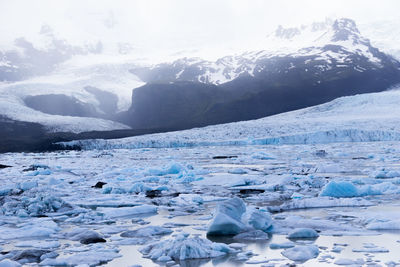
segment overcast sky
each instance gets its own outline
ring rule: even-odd
[[[320,21],[328,17],[347,17],[355,19],[359,24],[379,20],[388,20],[399,21],[400,0],[336,0],[332,1],[324,0],[223,0],[146,0],[138,1],[128,0],[124,1],[116,0],[103,1],[99,0],[0,0],[0,47],[10,44],[15,37],[24,36],[34,41],[43,23],[47,24],[53,28],[57,34],[70,42],[79,44],[101,40],[105,43],[120,42],[128,42],[140,47],[155,50],[172,50],[204,48],[224,47],[228,49],[232,46],[244,45],[271,32],[280,24],[288,26],[296,26],[314,21]]]

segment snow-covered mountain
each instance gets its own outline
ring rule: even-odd
[[[309,71],[316,73],[335,68],[352,68],[362,72],[365,68],[364,64],[368,64],[368,67],[382,68],[385,61],[376,49],[370,45],[370,41],[362,36],[353,20],[347,19],[339,19],[334,21],[328,20],[321,23],[315,23],[297,28],[286,28],[279,26],[274,33],[268,35],[265,41],[268,50],[254,51],[232,56],[223,57],[214,62],[203,60],[199,58],[183,58],[170,63],[162,63],[149,68],[137,68],[130,70],[143,80],[149,82],[194,81],[205,83],[222,84],[233,80],[243,75],[255,76],[267,69],[271,69],[269,64],[272,59],[278,60],[303,58],[307,56],[311,56],[302,63],[310,65]],[[287,72],[299,66],[291,64],[286,68],[277,70]],[[363,63],[357,59],[365,59]],[[313,65],[313,60],[319,63]]]
[[[279,51],[272,52],[268,50],[250,52],[235,56],[225,57],[213,62],[196,59],[184,58],[171,63],[165,63],[149,68],[137,68],[130,70],[149,84],[134,90],[132,97],[132,106],[127,112],[122,114],[121,121],[134,128],[158,128],[181,129],[244,120],[254,119],[324,103],[343,96],[382,91],[400,82],[400,62],[371,45],[370,41],[362,36],[352,19],[339,19],[332,23],[318,24],[302,29],[298,35],[295,29],[278,28],[272,38],[281,42],[288,42],[287,49],[282,46]],[[292,43],[287,38],[293,39],[300,38],[301,42],[297,40]]]

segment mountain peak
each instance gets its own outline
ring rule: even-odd
[[[332,41],[336,42],[337,41],[344,41],[352,39],[354,42],[354,39],[358,39],[360,37],[360,33],[354,20],[353,20],[346,18],[342,18],[334,21],[332,28],[334,32],[334,34],[332,38]]]

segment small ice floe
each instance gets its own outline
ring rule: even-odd
[[[384,168],[377,170],[370,175],[373,177],[379,179],[386,179],[391,178],[400,177],[400,170],[392,170]]]
[[[102,235],[96,231],[84,228],[78,228],[69,232],[65,235],[67,239],[73,240],[74,241],[78,241],[83,244],[100,243],[106,242],[106,241]]]
[[[0,267],[18,267],[22,266],[21,264],[15,261],[8,259],[2,259],[4,260],[0,261]]]
[[[236,168],[228,170],[228,173],[233,174],[246,174],[249,172],[245,169],[241,168]]]
[[[106,263],[112,260],[121,256],[117,249],[113,249],[107,248],[99,244],[95,244],[91,246],[90,251],[79,252],[70,256],[65,256],[54,258],[48,258],[43,260],[39,265],[46,266],[78,266],[76,265],[85,266],[95,266]]]
[[[99,208],[98,211],[108,218],[112,218],[125,217],[132,216],[140,214],[152,214],[157,213],[157,207],[153,205],[143,205],[139,206],[130,207],[112,208]]]
[[[288,238],[291,239],[314,239],[319,237],[318,233],[313,229],[309,228],[296,228],[288,234]]]
[[[366,263],[365,262],[363,259],[358,259],[354,260],[352,259],[343,258],[336,260],[334,263],[334,264],[339,265],[345,265],[360,266]]]
[[[283,243],[272,243],[269,245],[270,249],[284,249],[291,248],[295,246],[295,243],[291,242],[285,242]]]
[[[300,262],[304,262],[310,259],[315,258],[319,255],[319,250],[317,246],[315,245],[296,245],[295,247],[284,250],[284,251],[280,253],[287,258],[294,261]]]
[[[0,239],[6,240],[19,239],[25,238],[24,239],[36,237],[48,237],[53,234],[54,234],[60,230],[59,225],[52,220],[46,218],[41,218],[37,219],[32,219],[28,222],[16,225],[16,227],[10,227],[2,226],[0,229]]]
[[[383,247],[376,246],[375,244],[369,243],[364,243],[362,248],[353,248],[352,250],[353,252],[370,253],[388,253],[389,251],[387,248]]]
[[[236,259],[239,261],[246,261],[250,259],[250,258],[254,256],[254,253],[251,251],[243,251],[245,252],[241,252],[236,255]]]
[[[375,221],[370,223],[365,227],[369,230],[400,230],[400,220],[389,220],[387,221]]]
[[[203,238],[197,237],[191,237],[187,234],[182,233],[176,236],[175,239],[169,239],[155,242],[150,244],[143,247],[139,250],[144,256],[156,261],[180,260],[195,259],[208,258],[212,258],[216,257],[223,256],[229,253],[238,252],[227,245],[220,243],[215,243]]]
[[[246,206],[243,200],[236,197],[220,203],[217,207],[214,217],[209,226],[207,233],[209,235],[235,235],[246,231],[253,230],[257,230],[266,231],[271,228],[272,224],[272,219],[269,213],[258,210],[254,208],[248,208],[246,212]]]
[[[363,198],[342,198],[320,197],[316,197],[314,198],[294,199],[289,202],[283,204],[279,206],[272,206],[268,208],[270,211],[275,212],[290,210],[300,209],[313,208],[336,207],[353,207],[372,206],[373,204],[372,202]]]
[[[159,226],[147,226],[134,230],[126,231],[120,234],[121,237],[126,237],[130,238],[135,237],[149,237],[166,235],[171,234],[173,231],[167,228],[166,228]]]
[[[327,196],[340,198],[343,197],[356,197],[360,195],[360,193],[356,186],[353,183],[345,181],[337,181],[339,182],[334,181],[330,181],[329,183],[325,185],[320,194],[320,196]]]
[[[40,249],[54,249],[60,247],[61,245],[59,241],[50,240],[48,241],[42,241],[31,240],[27,241],[23,241],[19,242],[14,245],[16,247],[30,247]]]
[[[241,233],[240,233],[234,236],[233,238],[237,240],[247,241],[251,240],[255,241],[256,240],[268,240],[269,238],[268,234],[260,230],[251,230]]]

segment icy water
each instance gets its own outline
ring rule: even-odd
[[[52,266],[86,264],[93,266],[100,264],[108,266],[128,266],[136,264],[151,266],[179,264],[183,266],[270,266],[295,263],[304,266],[332,266],[336,263],[352,263],[356,265],[383,266],[400,264],[400,167],[400,148],[398,143],[388,142],[344,143],[313,145],[201,147],[189,148],[147,149],[95,151],[72,151],[49,153],[12,153],[0,155],[0,163],[13,167],[0,169],[1,188],[0,245],[2,252],[0,259],[11,258],[32,266],[40,264]],[[237,253],[228,254],[222,257],[162,263],[145,258],[138,250],[148,243],[175,239],[175,235],[183,232],[204,238],[215,211],[215,206],[235,196],[240,197],[248,206],[271,212],[274,226],[267,240],[249,241],[238,252],[250,251],[255,254],[239,261]],[[305,245],[316,244],[319,248],[319,255],[304,262],[295,262],[282,255],[283,249],[271,249],[269,244],[288,242],[287,234],[296,228],[312,228],[319,232],[319,237],[314,240],[297,240],[296,244]],[[352,183],[360,193],[349,197],[318,197],[330,181],[346,181]],[[151,225],[172,229],[172,234],[159,235],[123,237],[122,233]],[[78,229],[80,233],[96,231],[106,242],[90,244],[81,244],[82,235],[72,235]],[[17,250],[43,250],[56,253],[34,259],[26,257],[21,259],[15,256]],[[228,237],[210,239],[227,244],[242,242]],[[105,182],[101,189],[94,186],[99,182]],[[145,194],[146,190],[153,190],[153,195]]]
[[[362,263],[355,264],[353,265],[386,266],[393,266],[400,265],[400,231],[380,231],[380,232],[363,235],[349,236],[321,236],[314,240],[300,240],[295,242],[299,244],[315,244],[319,246],[320,252],[318,258],[310,260],[306,262],[297,262],[298,265],[305,266],[339,266],[334,264],[335,260],[340,259],[349,259],[356,262],[362,259]],[[278,265],[294,263],[281,255],[282,249],[272,249],[268,246],[272,243],[283,243],[288,241],[286,235],[276,234],[271,234],[270,239],[263,241],[259,240],[255,241],[245,241],[245,250],[252,251],[255,255],[248,261],[239,261],[232,255],[225,256],[213,259],[191,260],[180,262],[181,266],[219,266],[223,267],[246,266],[264,266],[267,264]],[[167,265],[160,262],[156,263],[148,259],[142,257],[138,250],[141,246],[122,246],[120,252],[123,256],[105,265],[108,266],[128,266],[134,264],[139,264],[143,266],[163,266]],[[196,216],[183,216],[172,219],[166,219],[164,214],[160,214],[147,219],[152,224],[161,225],[168,222],[183,223],[191,226],[180,227],[174,231],[178,232],[183,231],[207,238],[204,231],[195,230],[192,226],[199,226],[199,220],[196,220]],[[367,252],[353,252],[352,249],[358,249],[369,243],[375,244],[376,246],[388,248],[390,252],[365,253]],[[300,210],[287,213],[299,213],[304,216],[309,217],[319,216],[328,214],[326,210],[318,209],[311,209],[307,210]],[[382,206],[375,206],[366,210],[378,210],[382,212],[400,212],[400,206],[386,205]],[[211,241],[222,242],[229,244],[238,242],[232,238],[216,237],[212,237]],[[349,208],[344,209],[349,212],[359,212],[359,209]],[[339,247],[343,249],[339,252],[332,252],[333,247]]]

